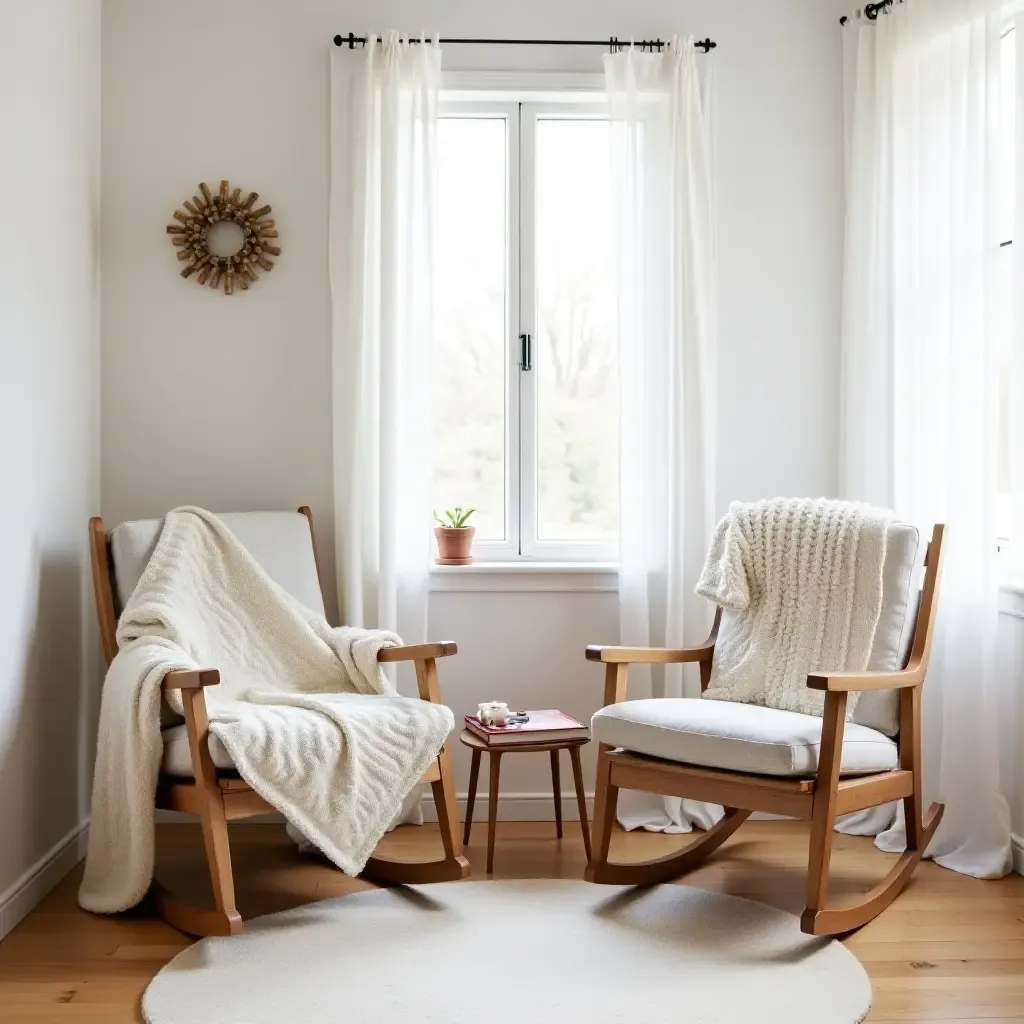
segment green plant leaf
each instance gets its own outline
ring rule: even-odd
[[[459,529],[466,528],[466,524],[469,519],[476,510],[475,508],[466,509],[461,506],[455,506],[454,508],[444,510],[442,516],[439,516],[436,510],[433,513],[433,519],[443,527]]]

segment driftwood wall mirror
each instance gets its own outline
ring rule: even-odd
[[[279,235],[268,204],[255,209],[258,193],[250,192],[243,200],[241,188],[232,189],[229,181],[221,180],[218,194],[214,195],[205,181],[198,186],[200,193],[183,202],[184,210],[176,210],[173,215],[176,223],[168,225],[167,232],[178,249],[177,259],[185,263],[180,275],[187,279],[194,274],[198,283],[215,289],[222,286],[225,294],[233,294],[236,281],[243,291],[259,278],[256,267],[269,271],[275,266],[268,256],[279,256],[281,249],[270,241]]]

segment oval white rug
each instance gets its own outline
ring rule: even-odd
[[[839,942],[802,935],[797,918],[752,901],[674,884],[638,890],[561,880],[463,882],[362,892],[251,920],[240,937],[203,939],[179,955],[155,977],[143,997],[143,1013],[150,1024],[493,1024],[622,1024],[756,1022],[769,1024],[858,1024],[870,1009],[871,986],[863,967]]]

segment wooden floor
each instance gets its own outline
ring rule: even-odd
[[[875,921],[845,941],[873,977],[874,1006],[868,1021],[1024,1022],[1024,877],[1014,875],[1000,882],[974,881],[926,862],[899,900]],[[0,1020],[5,1024],[32,1022],[114,1024],[139,1021],[138,1001],[150,977],[189,942],[183,935],[149,917],[143,908],[115,919],[95,917],[76,908],[75,895],[80,871],[74,872],[0,946]],[[689,884],[752,898],[798,914],[801,909],[807,827],[799,822],[748,822],[707,864],[686,878]],[[299,857],[279,826],[242,824],[231,829],[240,908],[245,917],[370,887],[366,882],[350,880],[321,860]],[[577,827],[567,822],[565,840],[556,841],[551,823],[507,823],[499,826],[495,877],[581,877],[585,861]],[[202,844],[197,827],[160,826],[157,866],[164,880],[183,890],[202,881]],[[876,852],[866,838],[836,837],[835,890],[838,895],[865,890],[883,875],[893,858]],[[644,859],[673,851],[689,838],[636,833],[615,835],[612,855],[619,859]],[[436,830],[404,827],[385,839],[386,854],[405,858],[439,846]],[[476,878],[483,878],[485,829],[477,827],[469,854]]]

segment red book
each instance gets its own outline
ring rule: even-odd
[[[557,710],[528,710],[529,722],[502,726],[484,725],[477,716],[465,715],[464,720],[467,728],[490,746],[541,743],[589,739],[589,729],[571,717]]]

